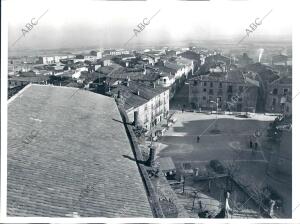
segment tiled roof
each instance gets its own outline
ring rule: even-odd
[[[165,91],[167,91],[167,88],[162,88],[164,87],[157,86],[154,88],[149,86],[145,84],[132,81],[130,81],[128,86],[122,84],[118,85],[114,88],[111,89],[111,94],[117,95],[119,90],[124,100],[125,98],[125,104],[124,106],[126,110],[131,108],[133,107],[135,108],[142,105],[146,103],[153,98],[158,95]],[[136,93],[139,92],[139,95]]]
[[[110,74],[106,77],[109,79],[116,80],[123,80],[127,78],[130,78],[130,80],[141,81],[147,81],[152,82],[157,80],[161,77],[159,76],[161,75],[154,73],[143,74],[142,72],[123,72],[125,73],[120,73]]]
[[[284,84],[288,84],[292,85],[292,77],[290,76],[285,76],[283,77],[278,79],[273,82],[274,83]]]
[[[42,75],[38,76],[26,77],[16,76],[11,78],[8,80],[15,81],[26,82],[30,82],[35,83],[44,82],[48,80],[49,80],[49,76],[47,75]]]
[[[74,88],[49,86],[30,85],[22,92],[18,93],[8,104],[8,152],[7,208],[8,216],[26,216],[61,217],[71,216],[76,211],[80,217],[152,217],[152,213],[141,177],[135,162],[127,159],[123,155],[133,156],[132,149],[114,99],[87,91]]]
[[[253,71],[259,74],[261,78],[264,82],[272,82],[277,79],[279,78],[278,73],[278,72],[272,70],[272,68],[271,67],[258,63],[254,63],[256,64],[252,64],[245,67],[245,69],[249,71]]]
[[[159,159],[160,169],[161,171],[165,171],[176,170],[176,168],[173,161],[171,157],[160,157]]]
[[[193,60],[200,60],[200,54],[197,53],[189,50],[190,51],[186,51],[180,54],[179,55],[185,58]]]
[[[240,83],[244,83],[245,81],[244,77],[241,71],[239,70],[232,70],[225,73],[210,73],[206,75],[201,75],[197,77],[190,79],[193,80],[210,81],[227,82]]]

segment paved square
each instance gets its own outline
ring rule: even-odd
[[[253,154],[249,146],[249,138],[254,134],[256,130],[264,130],[275,117],[255,114],[250,118],[238,118],[232,115],[218,115],[216,121],[216,114],[209,115],[200,113],[186,112],[182,113],[178,111],[174,116],[177,120],[173,126],[169,128],[163,137],[159,141],[159,156],[171,156],[175,163],[190,162],[209,162],[210,160],[217,159],[221,161],[231,161],[233,160],[243,162],[251,161],[256,162],[267,162],[263,152],[259,147],[258,151]],[[211,130],[217,127],[220,132],[219,134],[212,134]],[[201,136],[199,142],[197,142],[197,136]]]

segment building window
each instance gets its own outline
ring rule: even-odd
[[[201,99],[206,100],[206,96],[202,96],[204,97]]]
[[[277,88],[273,89],[273,93],[272,91],[273,95],[277,95],[278,93],[278,89]]]
[[[213,89],[209,89],[209,95],[213,95],[214,93],[213,94]]]
[[[288,89],[284,89],[283,92],[284,95],[287,95],[288,91]]]
[[[205,82],[203,82],[203,86],[207,86],[207,83]]]
[[[163,80],[165,85],[167,80],[165,79],[164,79]]]
[[[204,87],[203,92],[206,92],[208,90],[205,88]]]
[[[222,83],[220,81],[219,86],[219,88],[222,88]]]
[[[213,82],[210,82],[210,86],[212,89],[213,85]]]
[[[229,85],[231,86],[228,86],[227,92],[230,93],[234,92],[233,91],[233,86]]]
[[[196,80],[194,80],[194,84],[192,85],[196,86],[198,84]]]

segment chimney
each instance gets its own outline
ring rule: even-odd
[[[118,92],[117,98],[121,98],[121,91],[119,89]]]
[[[125,84],[128,88],[130,80],[130,79],[127,75],[127,77],[125,81]]]
[[[147,166],[151,166],[152,168],[155,164],[154,163],[155,154],[156,150],[152,145],[150,148],[149,157],[146,162],[145,165]]]
[[[199,168],[196,168],[195,171],[195,176],[198,176],[199,174]]]
[[[138,124],[138,120],[139,116],[138,111],[134,111],[134,125],[136,128]]]
[[[274,215],[274,207],[276,202],[275,201],[271,199],[270,201],[270,205],[269,214],[271,217]]]

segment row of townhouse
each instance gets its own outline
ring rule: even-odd
[[[146,85],[146,84],[134,81],[126,81],[114,86],[109,89],[105,94],[112,96],[116,98],[122,98],[126,112],[131,122],[135,121],[134,120],[134,112],[138,112],[139,122],[145,129],[150,130],[157,125],[161,123],[163,119],[168,117],[169,111],[169,89],[158,86],[152,85]]]
[[[203,75],[195,77],[189,80],[189,102],[193,108],[198,109],[214,109],[218,107],[218,110],[243,111],[250,111],[255,112],[256,104],[258,93],[258,83],[253,76],[253,74],[244,74],[240,71],[230,71],[226,73],[211,73],[207,75]],[[249,80],[252,80],[252,84]]]

